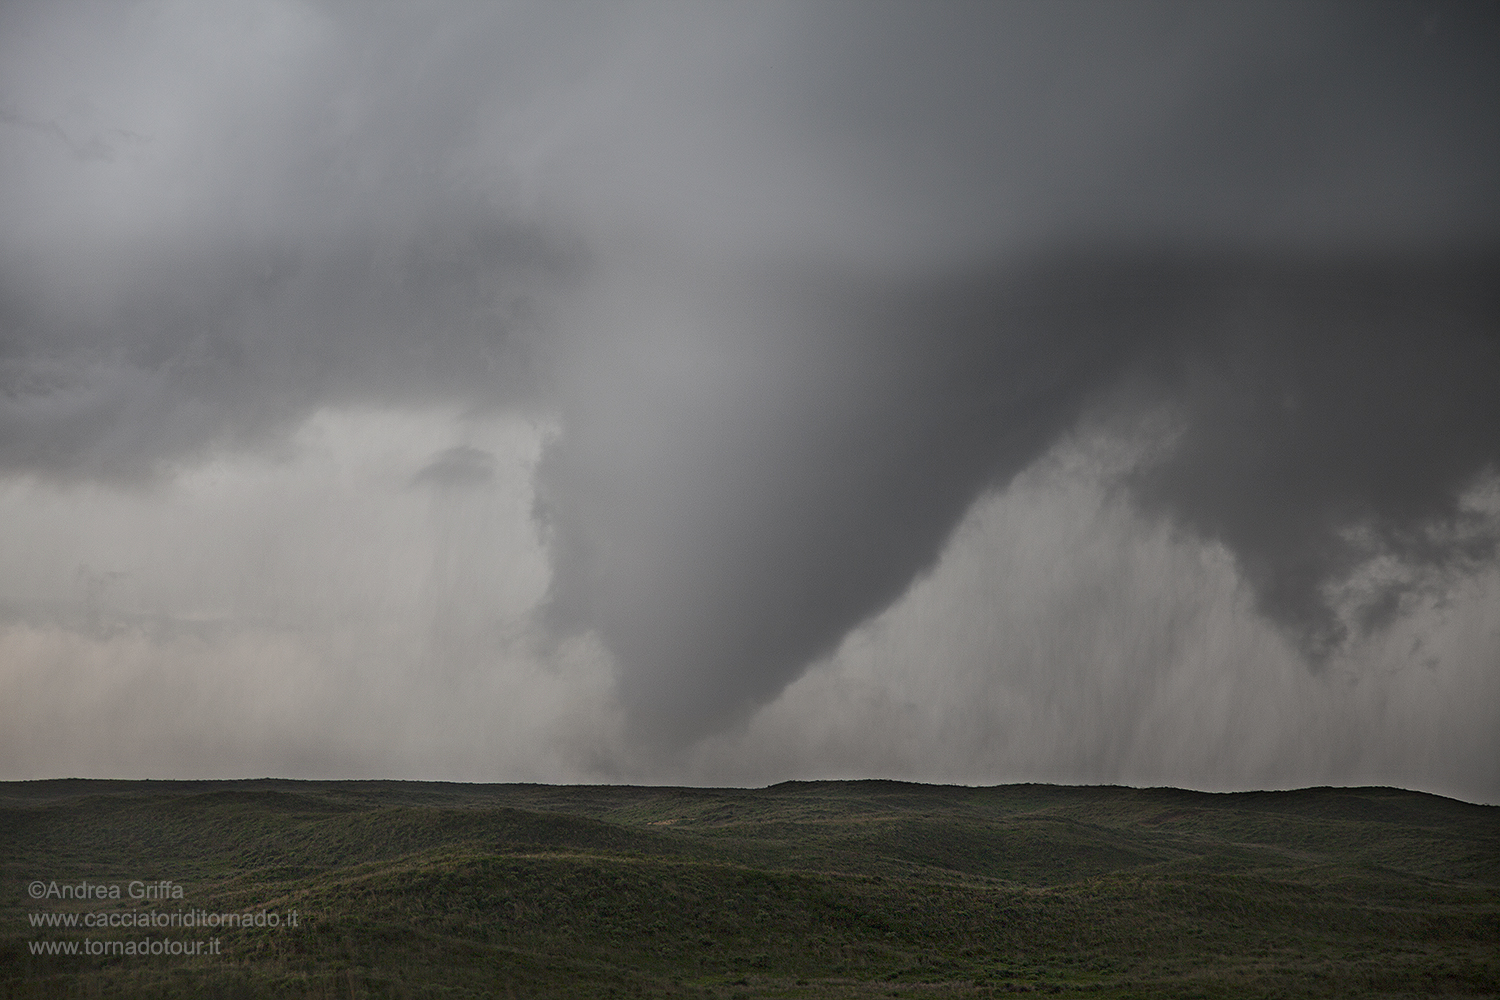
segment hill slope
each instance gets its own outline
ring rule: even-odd
[[[792,782],[760,790],[364,782],[125,782],[76,780],[0,784],[0,929],[0,996],[406,997],[717,996],[765,997],[988,996],[1011,991],[1093,996],[1494,995],[1500,992],[1500,809],[1381,787],[1231,794],[1106,787],[941,787],[888,782]],[[199,955],[128,954],[128,948],[196,950]],[[221,914],[248,915],[252,926],[226,926]]]

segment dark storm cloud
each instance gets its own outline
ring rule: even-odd
[[[483,406],[528,404],[529,345],[536,337],[534,301],[566,267],[564,260],[533,228],[457,216],[431,220],[417,233],[364,228],[334,235],[333,247],[211,248],[205,259],[172,261],[160,280],[135,289],[100,322],[48,314],[11,288],[0,357],[0,470],[33,472],[64,480],[82,478],[137,479],[202,454],[208,447],[260,446],[295,427],[320,405],[457,403]]]
[[[1205,537],[1224,542],[1234,552],[1265,613],[1289,629],[1313,663],[1324,661],[1349,634],[1325,588],[1343,582],[1374,557],[1395,558],[1405,575],[1372,583],[1357,608],[1356,629],[1389,623],[1408,597],[1454,573],[1469,572],[1496,554],[1494,526],[1459,503],[1481,474],[1500,472],[1500,254],[1492,252],[1421,259],[1252,262],[1216,275],[1200,262],[1186,269],[1201,281],[1194,328],[1168,342],[1165,396],[1178,407],[1183,433],[1169,458],[1135,476],[1135,495]]]
[[[1166,406],[1183,427],[1176,452],[1130,481],[1142,504],[1231,549],[1263,608],[1317,661],[1339,647],[1346,629],[1329,594],[1374,555],[1390,555],[1409,572],[1369,584],[1355,627],[1378,626],[1414,591],[1491,557],[1494,541],[1470,525],[1456,498],[1496,457],[1495,241],[1500,235],[1500,51],[1494,7],[1459,4],[1016,3],[983,5],[618,7],[603,24],[553,7],[311,8],[285,32],[314,55],[253,54],[183,125],[182,150],[168,157],[172,120],[71,121],[70,111],[3,94],[7,173],[44,190],[52,155],[79,171],[125,164],[79,160],[81,136],[143,135],[137,155],[170,163],[145,194],[191,186],[190,207],[95,248],[91,211],[66,189],[42,211],[6,203],[23,224],[0,248],[0,471],[70,479],[137,479],[224,447],[273,446],[320,406],[528,407],[557,421],[536,484],[554,563],[552,614],[563,627],[595,631],[617,662],[620,694],[640,732],[667,746],[695,738],[765,702],[927,570],[974,499],[1006,484],[1092,410],[1119,418]],[[157,49],[113,44],[141,33],[168,55],[201,43],[192,34],[155,41],[147,15],[67,30],[91,43],[97,95],[150,78]],[[484,477],[484,461],[462,450],[436,455],[417,480],[447,485]],[[11,40],[54,16],[39,5],[8,14]],[[198,91],[177,82],[163,91],[187,103]],[[211,37],[229,48],[253,23]]]
[[[539,302],[577,269],[579,241],[514,210],[462,164],[487,102],[525,106],[571,65],[570,46],[588,48],[588,32],[570,41],[568,19],[454,8],[435,20],[287,4],[252,4],[213,16],[127,4],[53,10],[19,4],[2,15],[13,67],[0,85],[13,91],[0,118],[0,169],[27,200],[9,199],[14,225],[0,244],[0,470],[67,479],[139,479],[201,456],[209,447],[273,446],[318,407],[348,405],[529,405]],[[104,141],[117,155],[82,157]],[[67,99],[45,98],[52,75]]]
[[[1064,3],[883,6],[881,16],[859,16],[853,6],[819,5],[797,24],[797,39],[778,65],[800,97],[793,135],[824,135],[817,149],[840,168],[847,189],[870,195],[860,208],[878,217],[880,201],[901,206],[905,233],[891,241],[939,255],[1084,236],[1111,241],[1207,240],[1285,248],[1295,244],[1352,247],[1368,242],[1440,245],[1452,239],[1489,240],[1500,223],[1500,196],[1492,168],[1500,159],[1500,18],[1491,4],[1374,2],[1355,9],[1335,3]]]

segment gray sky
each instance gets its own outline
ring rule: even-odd
[[[9,4],[0,17],[0,777],[257,775],[755,783],[815,775],[1176,784],[1209,789],[1381,782],[1500,802],[1500,20],[1486,4],[1193,3],[361,5],[251,3]]]

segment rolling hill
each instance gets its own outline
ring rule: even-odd
[[[1096,997],[1500,996],[1500,810],[1393,788],[1358,788],[1224,794],[1119,787],[933,786],[884,781],[790,782],[762,789],[290,781],[156,782],[65,780],[0,784],[0,996],[11,997],[985,997],[1023,992]]]

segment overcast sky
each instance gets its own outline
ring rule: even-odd
[[[257,776],[760,784],[792,778],[879,776],[931,781],[1166,784],[1208,789],[1383,783],[1500,803],[1500,17],[1492,4],[1114,2],[348,4],[247,2],[13,3],[0,7],[0,778]]]

